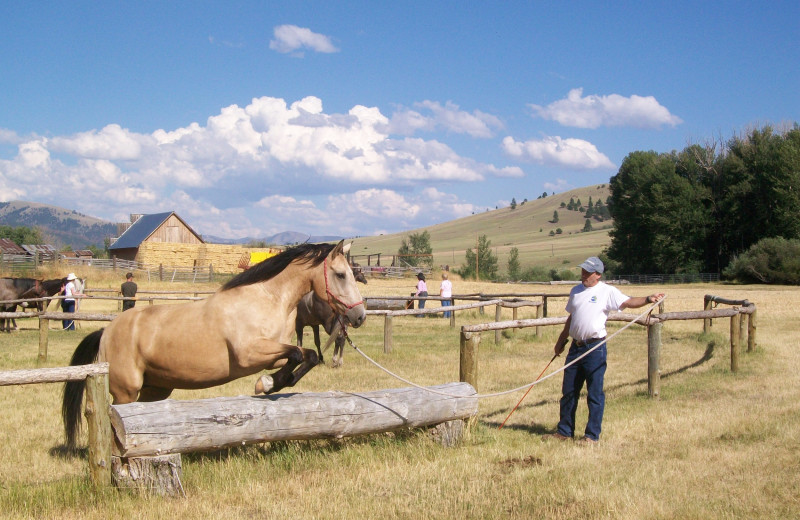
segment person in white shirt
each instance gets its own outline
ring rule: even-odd
[[[63,298],[61,303],[63,312],[68,313],[75,313],[76,301],[74,297],[77,292],[75,281],[77,278],[74,273],[69,273],[65,280],[63,292],[61,293],[66,297]],[[62,320],[62,325],[64,330],[75,330],[74,320]]]
[[[452,284],[449,280],[447,271],[443,271],[442,276],[442,281],[440,285],[440,291],[439,295],[443,298],[452,298]],[[448,299],[442,299],[441,302],[442,307],[447,307],[452,306],[452,300]],[[443,311],[443,318],[451,318],[451,311]]]
[[[427,297],[428,295],[427,287],[424,274],[420,271],[417,275],[418,281],[416,291],[414,295],[415,296],[423,298]],[[419,299],[418,309],[424,309],[426,301],[425,299]],[[415,316],[418,318],[423,318],[426,316],[422,314],[419,314]]]
[[[598,257],[590,257],[581,264],[581,283],[572,289],[566,307],[569,315],[554,348],[555,355],[562,353],[570,336],[572,340],[565,364],[570,363],[606,339],[606,320],[610,312],[627,308],[636,308],[659,302],[664,296],[663,292],[643,297],[628,297],[617,288],[600,281],[604,268],[603,262]],[[603,344],[578,362],[564,370],[560,408],[560,419],[556,432],[546,436],[559,440],[572,440],[574,435],[576,411],[581,390],[586,382],[589,414],[584,436],[581,441],[592,444],[599,441],[605,402],[603,385],[607,356],[607,345]]]

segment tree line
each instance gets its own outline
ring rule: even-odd
[[[629,154],[610,183],[611,195],[608,206],[614,222],[610,245],[605,255],[611,271],[634,274],[724,272],[734,261],[763,239],[798,240],[800,236],[800,128],[796,124],[788,130],[777,131],[770,126],[752,130],[723,142],[719,140],[688,146],[679,152],[661,153],[650,151],[637,151]]]

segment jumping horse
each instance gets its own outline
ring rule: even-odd
[[[272,393],[295,384],[318,363],[316,352],[290,344],[293,328],[288,326],[303,295],[312,290],[351,326],[360,327],[366,317],[363,301],[345,256],[343,241],[337,244],[304,244],[287,250],[256,265],[234,277],[207,299],[186,304],[136,307],[117,316],[108,327],[91,333],[78,345],[71,359],[71,365],[89,364],[96,360],[109,362],[109,390],[115,404],[166,399],[174,389],[196,389],[212,387],[265,370],[278,369],[273,374],[260,376],[256,383],[256,393]],[[62,405],[67,447],[73,447],[80,427],[80,410],[86,381],[73,381],[65,384]]]

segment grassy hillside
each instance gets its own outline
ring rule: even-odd
[[[518,247],[521,267],[525,269],[532,266],[560,269],[577,265],[588,256],[599,254],[610,242],[608,234],[612,221],[597,222],[592,218],[593,232],[582,232],[586,220],[581,212],[568,210],[561,207],[561,203],[569,203],[570,198],[579,199],[585,206],[591,196],[593,203],[600,199],[605,203],[610,194],[608,183],[579,188],[540,199],[530,200],[523,204],[519,201],[515,210],[508,207],[473,215],[441,224],[394,234],[355,238],[351,252],[357,262],[366,264],[366,254],[394,255],[399,248],[403,237],[426,230],[430,233],[435,266],[442,265],[459,266],[464,263],[465,251],[475,247],[478,235],[486,235],[491,243],[493,251],[498,257],[499,275],[505,274],[510,248]],[[558,211],[559,223],[551,223],[554,211]],[[562,234],[551,237],[550,231],[562,228]],[[384,264],[392,260],[381,258]]]
[[[69,245],[76,249],[81,249],[91,245],[102,247],[105,238],[116,236],[116,224],[82,214],[75,211],[45,204],[25,201],[12,201],[0,203],[0,224],[15,227],[19,226],[36,227],[42,231],[44,241],[58,247]]]

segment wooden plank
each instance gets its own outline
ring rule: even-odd
[[[95,363],[95,364],[66,367],[43,368],[14,370],[8,371],[0,371],[0,386],[6,386],[26,384],[51,383],[70,381],[78,381],[83,380],[92,375],[108,374],[108,363]]]
[[[358,393],[332,392],[229,397],[197,400],[167,400],[150,403],[132,403],[111,406],[111,421],[115,437],[114,455],[125,457],[151,456],[196,451],[206,451],[237,445],[286,440],[333,438],[390,431],[401,428],[429,426],[452,420],[468,418],[477,414],[478,404],[475,389],[467,383],[450,383],[429,388],[458,397],[451,397],[416,388],[401,388]]]

